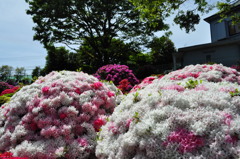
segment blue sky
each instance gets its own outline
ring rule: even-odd
[[[31,16],[26,14],[26,9],[28,8],[28,4],[23,0],[1,0],[0,3],[0,66],[5,65],[9,65],[15,68],[18,67],[23,67],[27,70],[27,74],[31,74],[32,69],[37,66],[44,67],[45,63],[46,51],[41,44],[37,41],[33,41],[34,30],[33,32],[31,28],[35,25],[32,21]],[[206,15],[203,15],[200,24],[196,27],[196,31],[188,34],[178,28],[178,26],[170,26],[173,34],[170,38],[174,43],[177,49],[178,48],[200,44],[207,43],[211,42],[210,33],[210,28],[208,23],[203,20],[206,17],[216,12],[213,11]]]

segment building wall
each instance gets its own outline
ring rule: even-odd
[[[240,59],[240,45],[235,44],[232,45],[227,45],[210,48],[206,49],[206,48],[193,51],[185,51],[183,55],[183,66],[186,66],[192,64],[201,64],[205,63],[210,62],[220,63],[226,66],[232,66],[232,65],[237,63]]]

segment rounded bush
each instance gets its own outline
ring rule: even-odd
[[[239,158],[240,138],[240,86],[236,83],[227,82],[225,77],[213,78],[224,82],[209,82],[212,79],[210,73],[206,77],[209,81],[189,78],[188,80],[155,80],[144,88],[136,92],[129,93],[109,118],[107,123],[103,126],[99,136],[96,151],[96,156],[101,159],[121,158],[128,159],[136,158],[137,159],[155,159],[159,158],[163,159],[194,158],[216,158],[220,159],[233,158]],[[189,66],[187,70],[193,69],[200,66]],[[170,73],[167,77],[172,76]],[[230,70],[236,73],[234,70]],[[205,73],[208,74],[207,70]]]
[[[49,159],[62,157],[70,159],[77,158],[94,158],[94,154],[96,143],[96,132],[98,132],[103,124],[105,124],[107,116],[112,113],[116,104],[115,100],[117,88],[110,88],[114,85],[106,85],[102,83],[96,78],[87,74],[80,72],[60,71],[62,72],[52,72],[45,77],[41,77],[31,85],[25,86],[11,98],[10,102],[3,105],[0,109],[0,151],[5,152],[11,152],[14,156],[34,158],[45,158]]]
[[[21,87],[16,86],[10,89],[6,89],[0,93],[0,96],[8,94],[13,94],[17,92],[20,88]]]
[[[12,88],[10,87],[12,86],[5,82],[0,82],[0,93],[5,90],[8,89]]]
[[[119,85],[122,80],[127,79],[129,83],[130,83],[127,91],[128,91],[135,85],[139,83],[139,81],[132,72],[132,70],[130,70],[128,66],[124,65],[114,64],[108,64],[110,65],[101,66],[103,67],[99,68],[95,74],[95,75],[98,79],[103,80],[112,81],[115,85]]]
[[[210,82],[217,82],[226,81],[234,83],[237,82],[239,85],[240,83],[240,72],[237,72],[235,69],[224,66],[220,64],[207,65],[203,65],[197,64],[199,65],[190,65],[180,70],[174,71],[163,77],[162,80],[172,80],[177,81],[185,79],[190,79],[188,78],[197,79],[206,80]]]

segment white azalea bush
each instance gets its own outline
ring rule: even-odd
[[[195,65],[191,65],[187,66],[180,70],[174,71],[163,77],[162,80],[166,80],[179,81],[186,79],[192,78],[193,79],[197,79],[206,80],[210,82],[217,82],[226,81],[234,83],[237,82],[239,85],[240,83],[240,72],[237,72],[236,69],[235,69],[221,65],[223,64],[206,65],[202,65],[199,64]]]
[[[135,92],[129,93],[119,106],[116,107],[113,114],[108,119],[107,124],[103,126],[100,132],[96,149],[96,156],[101,159],[116,159],[120,158],[129,159],[177,159],[181,158],[204,159],[214,158],[215,159],[240,158],[240,91],[240,87],[237,83],[238,73],[221,65],[206,66],[200,65],[184,68],[187,72],[192,69],[197,71],[199,67],[199,75],[200,79],[192,77],[175,80],[169,78],[175,78],[183,74],[188,74],[181,70],[167,75],[159,80],[155,80],[144,88]],[[229,80],[230,75],[235,81]],[[216,72],[208,73],[215,69]],[[229,71],[233,71],[233,77]],[[204,72],[205,68],[209,69]]]
[[[12,97],[11,101],[0,108],[0,152],[4,152],[9,151],[13,153],[13,156],[24,157],[39,159],[47,158],[48,159],[61,158],[61,157],[70,159],[79,158],[95,158],[96,134],[104,123],[105,124],[107,116],[112,113],[116,105],[116,100],[117,88],[113,85],[105,85],[96,78],[82,72],[60,71],[62,72],[53,72],[44,77],[42,77],[32,84],[24,87]]]

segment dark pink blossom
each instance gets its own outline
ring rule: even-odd
[[[98,89],[104,85],[100,82],[95,82],[93,85],[94,89]]]
[[[49,91],[50,87],[46,86],[42,88],[42,93],[47,94]]]
[[[95,131],[98,131],[96,132],[100,131],[101,126],[105,124],[106,122],[104,119],[100,118],[96,119],[93,124],[93,125],[95,129]]]
[[[178,149],[180,153],[192,152],[196,150],[198,148],[204,146],[204,141],[202,137],[200,136],[195,135],[194,133],[189,131],[185,129],[180,128],[180,129],[176,130],[178,131],[171,132],[167,139],[168,140],[163,143],[164,146],[168,146],[168,144],[173,143],[178,143],[179,145]]]

